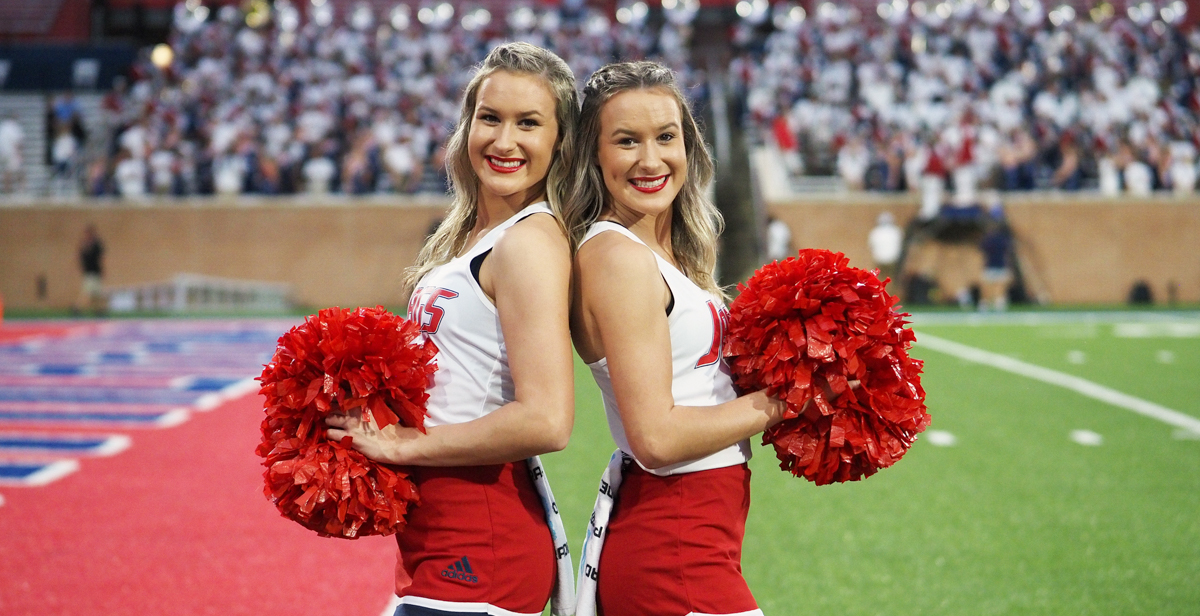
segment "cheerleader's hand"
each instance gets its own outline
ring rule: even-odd
[[[831,404],[837,400],[846,389],[845,389],[841,392],[835,392],[833,388],[827,380],[819,377],[814,377],[814,382],[820,383],[820,389],[823,399],[826,404]],[[815,396],[808,399],[800,410],[800,414],[804,414],[812,404],[820,404]],[[861,381],[856,379],[846,380],[846,388],[849,389],[857,389],[861,387]]]
[[[381,429],[372,417],[368,420],[363,418],[361,407],[347,410],[342,414],[332,414],[326,417],[325,422],[331,428],[326,431],[327,438],[333,441],[339,441],[348,436],[352,439],[351,446],[371,460],[392,464],[410,464],[406,452],[415,440],[421,436],[420,431],[414,428],[408,428],[393,424]]]

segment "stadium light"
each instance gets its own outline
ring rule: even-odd
[[[631,24],[637,26],[643,25],[648,15],[648,6],[640,0],[631,4],[617,9],[615,16],[618,22],[622,24]]]
[[[1147,1],[1137,5],[1130,5],[1127,9],[1127,13],[1130,19],[1139,25],[1144,25],[1153,20],[1156,12],[1153,6]]]
[[[150,59],[153,65],[163,71],[170,66],[174,59],[174,53],[172,48],[168,45],[164,43],[155,46],[150,53]]]
[[[631,5],[630,9],[635,22],[640,22],[644,20],[648,14],[648,7],[645,2],[639,1]]]
[[[536,16],[531,8],[527,6],[518,6],[509,13],[507,19],[508,25],[518,32],[524,32],[532,29],[536,23]]]
[[[491,14],[485,9],[480,8],[473,11],[468,11],[462,18],[460,22],[464,30],[473,31],[487,26],[491,19]]]
[[[790,3],[777,5],[773,8],[773,15],[772,20],[775,27],[781,31],[793,32],[797,31],[808,15],[801,6],[788,2]]]
[[[826,1],[820,4],[817,9],[817,16],[820,21],[831,21],[837,16],[837,7],[831,2]]]
[[[317,0],[313,0],[314,4],[311,14],[311,18],[314,23],[321,27],[327,27],[332,24],[334,15],[334,9],[332,5],[327,3],[323,0],[320,0],[321,4],[316,4]]]
[[[411,8],[405,4],[398,4],[391,10],[389,20],[392,28],[399,32],[405,30],[409,27],[411,20]]]
[[[241,11],[237,8],[231,5],[225,5],[220,8],[217,13],[217,19],[228,24],[233,24],[238,22],[242,19]]]
[[[609,34],[611,29],[611,23],[607,16],[597,11],[593,11],[586,19],[584,23],[583,30],[586,35],[594,37],[600,37]]]
[[[914,34],[911,38],[911,51],[915,54],[920,55],[925,53],[927,46],[926,40],[924,34]]]
[[[683,25],[691,23],[694,19],[700,7],[700,0],[665,0],[662,4],[666,18],[672,23],[679,25]]]
[[[1052,24],[1057,27],[1074,20],[1075,16],[1075,11],[1070,5],[1063,5],[1050,11],[1048,17]]]
[[[944,20],[948,19],[953,13],[953,7],[947,2],[942,2],[937,4],[934,10],[938,17]]]
[[[175,25],[180,31],[187,33],[193,32],[199,29],[207,19],[210,13],[209,8],[203,5],[197,0],[190,0],[174,7],[172,18]]]
[[[352,9],[350,15],[349,22],[352,28],[361,32],[369,30],[374,25],[374,16],[370,6],[365,2],[358,2]]]
[[[1162,20],[1168,24],[1171,24],[1182,19],[1185,15],[1187,10],[1187,4],[1181,0],[1177,0],[1161,8],[1160,13]]]
[[[742,19],[754,25],[762,24],[767,18],[770,8],[770,4],[765,0],[742,0],[736,5],[735,10]]]
[[[276,4],[276,20],[280,29],[285,32],[294,32],[299,28],[300,22],[300,15],[297,8],[287,2],[281,2]]]
[[[1093,22],[1100,23],[1113,17],[1115,13],[1115,10],[1112,4],[1108,2],[1104,2],[1092,8],[1089,12]]]

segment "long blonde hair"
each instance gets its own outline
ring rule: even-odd
[[[562,197],[571,167],[569,156],[574,151],[579,104],[574,75],[568,65],[554,53],[528,43],[514,42],[495,47],[486,57],[464,91],[458,122],[447,144],[446,164],[453,200],[448,213],[421,250],[414,265],[407,268],[403,282],[405,294],[409,294],[424,275],[434,268],[449,261],[461,251],[478,218],[479,184],[469,158],[468,143],[479,88],[487,77],[499,71],[542,77],[555,99],[558,130],[554,156],[545,179],[545,192],[551,209],[559,218],[563,207]]]
[[[563,221],[573,248],[577,248],[587,231],[599,218],[610,199],[598,162],[598,147],[600,136],[600,113],[605,104],[615,95],[625,91],[642,89],[660,91],[674,97],[680,108],[687,166],[687,180],[672,204],[671,248],[673,257],[680,270],[698,286],[721,297],[727,297],[714,278],[717,239],[723,227],[723,217],[704,192],[714,175],[714,165],[689,106],[676,81],[673,71],[657,62],[638,61],[609,64],[596,71],[589,79],[584,89],[575,153],[571,157],[575,162],[567,192],[569,196],[563,210]]]

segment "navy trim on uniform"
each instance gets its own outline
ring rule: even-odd
[[[473,277],[477,284],[482,288],[480,280],[480,273],[483,262],[493,249],[489,249],[481,253],[472,259],[470,263],[470,270]]]
[[[414,605],[400,604],[392,616],[488,616],[487,612],[454,612]]]

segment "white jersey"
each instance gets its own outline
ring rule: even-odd
[[[720,298],[700,288],[671,264],[655,254],[658,267],[672,294],[672,304],[667,315],[672,349],[672,393],[675,405],[692,406],[714,406],[737,398],[727,364],[721,356],[721,348],[728,320],[728,312]],[[652,470],[638,462],[642,468],[655,475],[666,476],[732,466],[748,461],[751,455],[749,440],[745,439],[705,457]],[[611,434],[620,449],[634,458],[619,414],[606,357],[588,365],[601,391]],[[606,231],[616,231],[644,245],[633,233],[616,223],[601,221],[592,226],[581,244]]]
[[[408,304],[408,317],[420,323],[421,329],[438,347],[437,364],[428,393],[426,427],[462,423],[479,418],[514,400],[514,389],[504,340],[496,307],[479,285],[476,274],[486,255],[510,227],[527,216],[539,213],[553,214],[543,202],[530,205],[487,233],[466,253],[428,272],[417,284]]]

